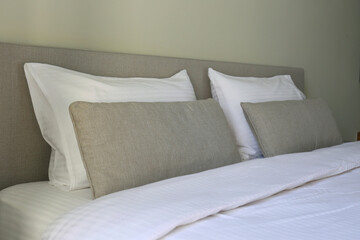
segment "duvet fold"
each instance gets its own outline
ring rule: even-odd
[[[177,227],[189,224],[220,212],[231,210],[256,201],[267,198],[282,191],[292,189],[313,181],[338,175],[360,166],[360,141],[317,150],[312,152],[282,155],[270,158],[257,159],[186,176],[178,177],[111,194],[93,201],[65,215],[51,225],[44,234],[42,239],[157,239],[165,236]]]

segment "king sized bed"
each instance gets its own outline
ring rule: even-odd
[[[0,240],[65,239],[360,239],[360,142],[344,143],[330,109],[322,99],[306,99],[304,93],[304,70],[297,68],[187,59],[28,46],[0,43]]]

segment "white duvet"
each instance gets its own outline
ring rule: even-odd
[[[159,238],[174,239],[360,239],[360,167],[360,142],[344,144],[307,153],[291,154],[245,162],[200,173],[171,179],[124,191],[114,193],[98,199],[67,214],[54,223],[44,235],[43,239],[155,239]]]

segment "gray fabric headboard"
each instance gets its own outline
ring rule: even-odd
[[[134,55],[128,54],[95,52],[65,49],[16,45],[12,44],[0,43],[0,175],[0,190],[4,188],[15,184],[35,181],[48,180],[47,174],[50,152],[50,148],[42,137],[34,114],[27,84],[24,73],[23,66],[25,62],[38,62],[51,64],[87,73],[98,75],[126,77],[142,76],[146,77],[168,77],[182,69],[186,69],[192,81],[198,99],[205,99],[211,97],[207,68],[210,67],[230,75],[263,77],[289,73],[298,87],[302,90],[304,89],[304,73],[302,69],[296,68],[265,66],[246,64],[163,57]]]

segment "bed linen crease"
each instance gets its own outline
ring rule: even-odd
[[[359,239],[360,235],[359,222],[360,206],[360,191],[353,191],[354,187],[359,186],[358,180],[360,175],[360,168],[356,168],[347,174],[341,174],[333,177],[310,183],[305,186],[289,190],[284,191],[269,198],[265,199],[228,211],[219,213],[188,225],[178,227],[162,239],[168,240],[179,239],[215,240],[220,239],[228,240],[239,239],[253,240],[282,239],[288,240],[294,239],[299,240],[316,239],[333,240],[344,239]],[[337,182],[334,187],[334,180]]]
[[[41,182],[36,182],[20,184],[10,187],[0,191],[0,240],[37,240],[41,239],[41,236],[48,226],[58,218],[70,211],[88,202],[92,201],[91,192],[89,188],[70,192],[61,190],[45,181]]]
[[[312,152],[282,155],[271,158],[258,159],[211,170],[195,174],[174,178],[136,188],[114,193],[98,199],[67,214],[54,223],[43,235],[43,239],[158,239],[166,236],[170,239],[184,229],[190,232],[192,228],[209,221],[217,222],[221,218],[231,218],[231,212],[238,211],[257,201],[266,201],[279,196],[269,197],[285,190],[297,191],[310,185],[329,181],[331,186],[341,188],[338,183],[338,179],[347,176],[351,179],[353,184],[347,195],[355,193],[351,198],[344,198],[344,203],[349,203],[347,214],[354,224],[360,224],[359,201],[359,189],[358,181],[360,174],[360,142],[354,142],[317,150]],[[208,231],[202,238],[211,237],[211,231]],[[185,235],[178,234],[179,239],[184,239]],[[347,208],[340,208],[341,215]]]

